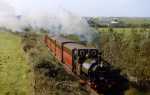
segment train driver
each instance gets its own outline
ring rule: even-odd
[[[78,60],[78,51],[76,47],[73,51],[73,59],[72,68],[72,72],[77,73],[76,71]]]

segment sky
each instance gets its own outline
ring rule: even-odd
[[[46,12],[58,14],[56,13],[59,12],[59,10],[66,10],[75,14],[82,16],[113,16],[117,17],[119,16],[138,17],[150,17],[150,8],[149,3],[150,5],[150,0],[0,0],[0,14],[3,12],[3,13],[6,11],[12,13],[10,12],[14,12],[17,14],[25,14],[37,12],[41,11],[42,12]],[[2,11],[1,9],[3,9],[3,11]]]

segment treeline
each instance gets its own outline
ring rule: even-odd
[[[88,19],[87,21],[90,26],[96,28],[106,28],[110,27],[117,28],[150,28],[150,23],[144,23],[144,22],[140,24],[136,23],[138,24],[127,23],[123,21],[120,20],[116,21],[118,23],[111,23],[111,21],[105,21],[107,22],[103,21],[106,23],[103,23],[99,20],[95,18],[90,18],[92,19]]]

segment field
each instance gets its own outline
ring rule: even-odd
[[[18,37],[7,32],[0,32],[0,95],[30,95],[31,93],[30,80],[29,76],[28,76],[30,72],[30,68],[27,64],[23,50],[21,48],[21,39]]]
[[[150,18],[121,18],[121,22],[122,21],[127,24],[139,25],[144,24],[150,24]]]

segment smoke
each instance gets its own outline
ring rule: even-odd
[[[79,37],[81,41],[85,41],[89,43],[92,43],[95,39],[96,38],[99,36],[98,32],[90,27],[85,18],[79,16],[65,10],[62,10],[58,13],[60,14],[58,14],[52,18],[51,17],[51,21],[48,29],[49,29],[50,34],[58,35],[62,34],[65,35],[69,35],[71,34],[79,36]]]
[[[63,9],[62,9],[55,13],[57,14],[53,14],[47,11],[41,11],[41,10],[34,12],[30,12],[25,14],[17,15],[14,8],[7,3],[5,2],[0,1],[0,27],[5,27],[10,29],[13,31],[23,31],[24,28],[29,27],[36,30],[41,28],[48,31],[50,34],[57,35],[63,34],[64,35],[69,35],[71,34],[79,36],[80,40],[82,41],[86,41],[89,43],[97,43],[95,42],[99,35],[94,29],[93,29],[89,26],[87,22],[84,18],[67,11]]]
[[[0,1],[0,26],[2,27],[11,28],[12,30],[17,28],[18,24],[17,18],[16,20],[15,18],[15,12],[14,8],[5,2],[4,1]]]

